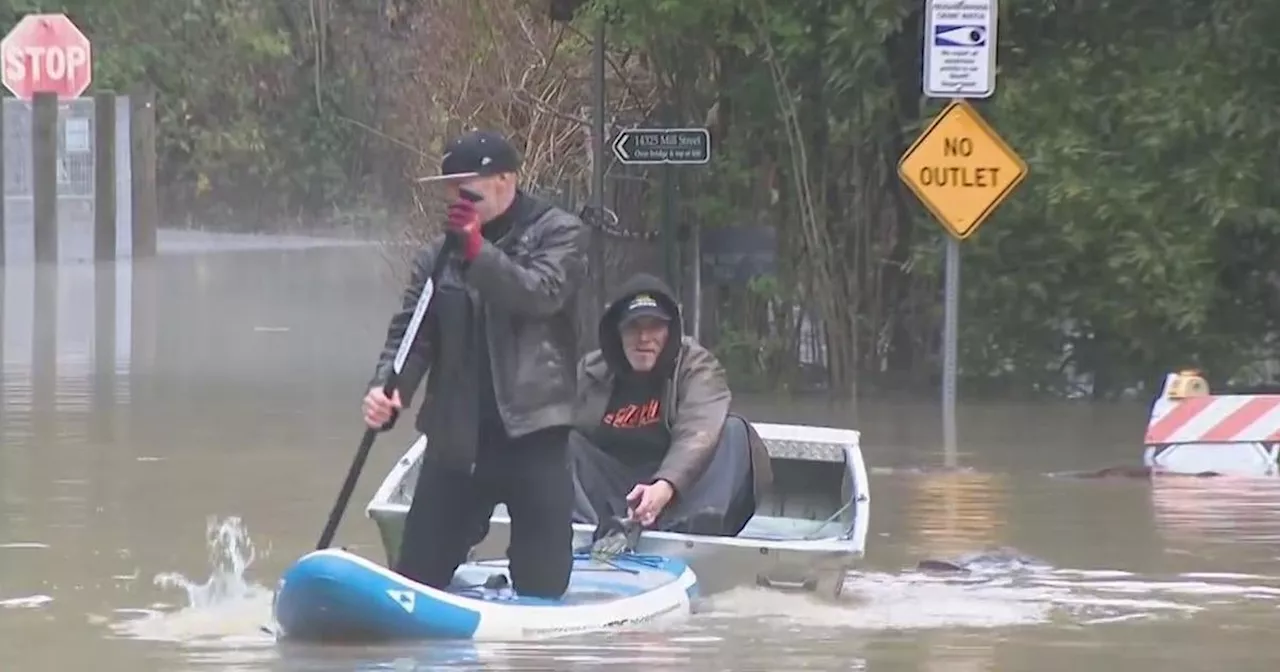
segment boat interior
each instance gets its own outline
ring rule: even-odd
[[[772,486],[762,501],[757,502],[756,513],[738,536],[743,538],[784,540],[838,538],[857,542],[858,550],[862,550],[869,507],[869,491],[866,472],[861,453],[858,431],[848,430],[762,423],[752,423],[768,447],[774,476]]]

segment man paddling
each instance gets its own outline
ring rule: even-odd
[[[513,586],[519,594],[552,598],[564,594],[572,565],[572,481],[565,449],[575,390],[576,334],[576,296],[584,274],[584,226],[576,216],[529,195],[518,187],[519,155],[500,134],[473,131],[448,144],[439,175],[421,181],[442,181],[453,197],[446,232],[457,252],[439,260],[443,240],[434,241],[419,255],[400,310],[392,316],[385,345],[364,402],[364,420],[371,427],[389,429],[429,369],[427,388],[415,427],[430,438],[405,524],[396,571],[436,589],[446,587],[474,544],[482,540],[495,504],[505,502],[511,517],[509,556]],[[446,263],[422,333],[401,375],[398,391],[387,398],[381,388],[424,282],[435,263]],[[477,203],[465,198],[468,192],[481,196]]]
[[[570,444],[577,494],[574,521],[601,524],[613,518],[629,518],[644,526],[687,533],[735,536],[747,524],[773,475],[764,441],[744,419],[729,413],[731,395],[723,369],[712,353],[682,332],[679,308],[667,286],[658,278],[640,273],[623,286],[599,322],[600,349],[584,356],[578,367],[578,395]]]

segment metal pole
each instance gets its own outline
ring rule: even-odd
[[[943,358],[942,398],[943,416],[944,461],[947,468],[954,468],[957,464],[956,394],[957,382],[958,302],[960,286],[960,242],[955,238],[948,235],[945,256]]]
[[[601,17],[597,24],[593,47],[593,134],[594,141],[592,145],[593,161],[592,185],[590,198],[593,211],[603,222],[604,212],[605,168],[605,149],[606,141],[605,118],[606,110],[605,51],[606,27],[605,18]],[[603,231],[598,228],[591,232],[590,257],[592,263],[596,265],[592,270],[596,283],[595,303],[601,306],[606,299],[606,280],[603,238]]]
[[[700,224],[695,220],[691,225],[691,244],[692,250],[691,255],[693,263],[692,272],[692,299],[693,303],[692,310],[692,335],[695,340],[701,342],[700,331],[701,322],[702,288],[701,267],[700,230]]]
[[[674,205],[675,177],[672,166],[663,164],[660,168],[662,174],[661,199],[661,219],[660,228],[663,245],[664,269],[666,280],[677,296],[681,296],[681,291],[676,257],[677,253],[677,228],[674,219]]]

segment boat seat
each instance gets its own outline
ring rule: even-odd
[[[784,541],[790,540],[813,539],[838,536],[844,532],[846,525],[838,521],[809,520],[771,516],[757,514],[750,519],[745,528],[736,536],[745,538]]]

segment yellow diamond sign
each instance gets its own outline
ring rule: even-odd
[[[964,99],[948,105],[905,153],[898,167],[899,175],[928,209],[952,235],[961,240],[970,236],[1007,197],[1028,173],[1026,164]]]

